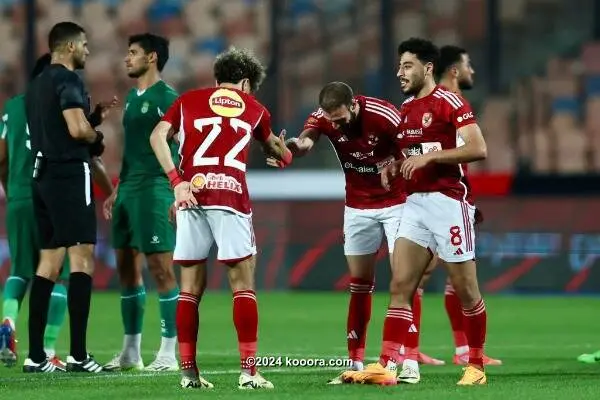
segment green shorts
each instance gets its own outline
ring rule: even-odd
[[[172,190],[168,187],[151,187],[134,190],[129,189],[123,190],[119,187],[116,200],[112,212],[112,244],[115,249],[133,248],[145,254],[172,252],[175,246],[175,225],[169,221],[169,210],[175,200]]]
[[[39,262],[40,244],[38,229],[35,219],[33,207],[33,199],[12,199],[7,202],[6,217],[6,227],[11,263],[10,275],[20,277],[27,280],[31,279],[35,273]],[[59,280],[68,280],[70,271],[69,268],[68,257],[65,257],[65,262],[61,271]]]

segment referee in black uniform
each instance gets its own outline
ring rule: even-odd
[[[89,53],[84,29],[73,22],[62,22],[54,26],[49,34],[49,46],[52,58],[51,64],[29,85],[25,96],[26,114],[31,137],[31,148],[34,158],[33,191],[34,210],[40,234],[42,248],[38,268],[31,287],[29,318],[29,355],[22,366],[25,372],[55,372],[55,366],[48,361],[42,345],[51,293],[67,252],[69,257],[71,273],[69,279],[68,304],[70,319],[70,354],[67,358],[67,370],[77,372],[100,372],[103,368],[87,353],[86,340],[88,319],[90,307],[97,225],[90,167],[92,156],[99,156],[104,148],[102,134],[93,128],[101,123],[108,109],[115,104],[99,106],[90,114],[89,99],[82,80],[74,71],[84,68],[86,57]]]

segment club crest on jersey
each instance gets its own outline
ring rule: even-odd
[[[202,173],[198,173],[193,176],[191,180],[192,187],[202,190],[202,189],[211,190],[229,190],[241,194],[242,192],[242,186],[236,178],[222,173],[217,174],[213,173],[204,174]]]
[[[146,114],[149,108],[149,103],[146,101],[145,101],[142,106],[141,111],[141,113],[145,114],[145,112]]]
[[[235,91],[227,89],[218,89],[213,93],[209,99],[209,106],[214,113],[223,117],[234,118],[240,116],[245,110],[245,103],[241,96]]]
[[[432,122],[432,113],[428,112],[424,114],[423,115],[422,120],[422,124],[423,128],[426,128],[430,126]]]

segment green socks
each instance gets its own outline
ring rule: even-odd
[[[145,308],[146,294],[144,286],[140,286],[132,289],[123,289],[121,292],[121,311],[122,319],[125,335],[136,335],[142,333],[142,328]]]
[[[17,276],[9,276],[5,284],[3,294],[4,299],[3,304],[3,319],[8,318],[16,325],[16,321],[18,316],[20,306],[26,292],[29,281]]]
[[[65,319],[67,307],[67,288],[62,284],[58,283],[54,285],[49,306],[47,324],[45,329],[44,342],[44,348],[48,357],[53,358],[55,353],[56,342],[61,328]]]
[[[179,288],[177,287],[165,293],[159,293],[159,300],[161,324],[161,333],[163,338],[171,338],[176,337],[176,311],[179,294]]]

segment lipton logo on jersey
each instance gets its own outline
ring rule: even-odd
[[[462,122],[467,120],[473,118],[473,112],[467,112],[469,113],[465,113],[462,115],[457,117],[457,122],[461,123]]]
[[[242,185],[233,177],[220,172],[219,174],[211,173],[206,174],[200,173],[193,176],[191,180],[191,183],[194,188],[210,190],[229,190],[241,194],[242,192]]]
[[[428,112],[424,114],[423,115],[422,120],[422,124],[423,128],[426,128],[430,126],[432,122],[432,113]]]
[[[227,89],[218,89],[213,93],[209,99],[209,106],[214,113],[223,117],[234,118],[240,116],[245,110],[245,104],[241,96],[235,91]]]

